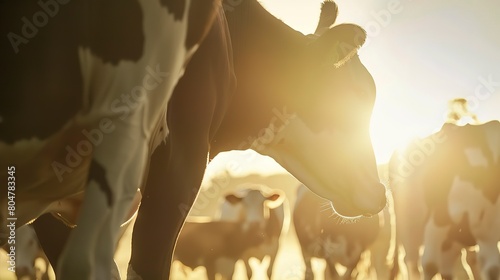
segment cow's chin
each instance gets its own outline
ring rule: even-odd
[[[343,196],[331,194],[325,198],[331,201],[332,206],[335,213],[344,218],[370,217],[377,214],[384,209],[387,204],[386,195],[386,189],[384,185],[373,180],[360,182],[356,185],[350,184],[344,184],[344,190],[348,190]]]
[[[336,180],[341,176],[338,174],[329,174],[332,176],[327,176],[327,174],[323,174],[324,176],[318,175],[315,169],[302,164],[303,161],[295,159],[294,157],[283,153],[278,154],[272,153],[267,154],[273,157],[278,163],[292,174],[296,178],[317,195],[332,202],[333,207],[336,213],[345,218],[353,218],[363,216],[370,216],[375,215],[381,211],[386,205],[386,190],[383,184],[378,181],[378,178],[365,179],[359,178],[352,178],[351,183],[343,182]],[[365,174],[354,174],[361,177],[370,178]]]
[[[314,164],[310,166],[303,164],[304,161],[282,153],[280,157],[275,156],[276,161],[280,164],[314,193],[319,196],[332,202],[333,207],[336,213],[344,218],[348,218],[364,216],[373,216],[380,212],[386,205],[386,189],[384,185],[379,182],[378,176],[370,176],[366,170],[359,170],[348,176],[348,174],[340,174],[334,171],[318,172],[320,167],[315,168]]]
[[[333,199],[331,203],[334,212],[339,216],[346,219],[354,219],[362,217],[370,217],[377,214],[379,212],[385,207],[385,204],[381,205],[381,207],[377,210],[368,210],[357,207],[351,202],[337,199]]]

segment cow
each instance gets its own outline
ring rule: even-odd
[[[154,141],[159,144],[151,156],[147,170],[147,177],[142,186],[142,201],[133,232],[131,260],[128,271],[129,279],[164,279],[169,277],[172,258],[177,236],[199,190],[207,162],[222,151],[253,149],[262,154],[270,156],[316,193],[332,202],[336,212],[347,217],[376,215],[386,204],[385,187],[379,182],[373,150],[369,135],[369,125],[376,92],[374,80],[356,53],[366,40],[366,32],[355,24],[342,24],[332,27],[337,15],[337,6],[332,2],[326,2],[323,10],[329,13],[325,20],[320,20],[316,34],[306,36],[294,30],[270,14],[255,0],[224,2],[225,12],[220,8],[206,38],[194,54],[169,100],[165,125],[158,128],[169,135],[165,141]]]
[[[112,279],[113,255],[118,232],[145,177],[149,158],[153,150],[169,134],[166,122],[167,107],[174,88],[191,58],[210,29],[220,6],[219,0],[174,0],[157,1],[135,0],[115,1],[49,0],[43,1],[2,2],[0,9],[2,43],[0,47],[2,93],[0,99],[0,166],[7,170],[0,175],[0,180],[8,185],[0,200],[0,246],[7,242],[15,228],[24,225],[46,212],[58,213],[59,218],[69,225],[78,225],[71,233],[57,265],[57,279]]]
[[[316,258],[325,259],[330,275],[333,279],[356,279],[358,272],[356,268],[361,259],[363,253],[369,249],[372,244],[377,240],[380,229],[380,222],[378,214],[370,218],[363,217],[356,221],[350,221],[346,222],[338,219],[329,207],[328,201],[316,195],[307,189],[305,186],[301,185],[297,190],[297,199],[293,211],[293,220],[295,229],[306,267],[304,279],[313,279],[313,273],[311,263],[311,258]],[[347,268],[344,274],[340,276],[335,266],[336,264],[340,264]],[[387,252],[380,259],[385,261]],[[330,278],[325,275],[325,279]]]
[[[202,57],[201,46],[197,53],[200,64],[189,76],[189,67],[194,65],[195,56],[176,88],[169,106],[169,137],[153,152],[142,202],[133,231],[131,260],[128,270],[129,279],[165,279],[169,277],[172,257],[176,238],[199,190],[207,162],[222,151],[253,149],[261,154],[270,156],[313,191],[332,202],[335,210],[340,215],[350,217],[375,215],[386,205],[385,188],[380,182],[369,134],[370,117],[375,98],[375,83],[356,53],[366,39],[366,32],[355,24],[342,24],[332,27],[337,14],[337,6],[332,2],[326,2],[323,10],[333,11],[327,21],[321,20],[315,35],[306,36],[294,30],[265,10],[257,0],[225,1],[225,15],[229,29],[226,42],[232,46],[232,55],[237,82],[236,91],[229,99],[222,95],[213,77],[218,71],[219,64],[211,49]]]
[[[427,137],[413,141],[405,151],[393,153],[389,166],[391,187],[393,191],[396,216],[397,242],[403,246],[406,254],[405,261],[410,276],[420,278],[420,265],[425,279],[430,279],[438,273],[444,279],[452,279],[454,275],[454,266],[459,258],[462,249],[472,246],[478,246],[477,259],[468,257],[469,261],[477,262],[476,278],[485,279],[500,279],[500,256],[497,244],[500,239],[500,172],[500,121],[491,121],[483,124],[458,126],[450,123],[444,124],[440,130]],[[420,246],[424,247],[423,256],[419,255]]]
[[[284,219],[284,194],[273,190],[274,193],[266,186],[255,184],[245,184],[244,189],[240,189],[237,194],[227,194],[220,208],[220,213],[217,214],[216,219],[226,221],[240,222],[243,228],[249,228],[253,224],[257,224],[259,229],[263,234],[264,240],[256,246],[248,246],[240,258],[242,259],[245,265],[248,279],[252,278],[252,270],[249,262],[250,258],[255,258],[262,262],[267,255],[269,258],[269,263],[267,271],[268,278],[271,279],[274,264],[279,247],[279,241],[283,229]],[[221,269],[218,271],[229,271],[227,278],[232,279],[234,267],[237,260],[228,260],[222,265],[230,269]]]
[[[247,268],[247,275],[251,278],[252,272],[247,260],[251,257],[256,257],[262,259],[267,253],[271,257],[268,272],[271,273],[278,246],[278,240],[283,224],[283,218],[279,222],[277,215],[267,204],[275,204],[280,205],[281,214],[283,214],[282,204],[284,196],[278,192],[262,194],[263,188],[253,186],[252,189],[241,190],[236,194],[226,194],[225,199],[226,203],[222,203],[218,220],[205,222],[186,221],[178,238],[174,258],[192,269],[202,265],[206,267],[207,279],[215,279],[217,272],[221,275],[223,279],[233,279],[234,266],[239,259],[243,259]]]
[[[222,259],[228,259],[237,260],[249,246],[253,246],[263,243],[263,238],[257,224],[253,224],[247,229],[243,228],[241,223],[228,221],[210,221],[198,222],[186,221],[177,241],[177,246],[174,255],[174,260],[178,260],[184,265],[193,269],[203,265],[206,269],[207,280],[215,280],[217,272],[215,268],[218,261]],[[222,278],[225,280],[233,279],[232,278]]]

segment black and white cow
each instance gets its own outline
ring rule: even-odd
[[[227,194],[216,216],[217,220],[239,222],[245,230],[257,224],[258,231],[263,237],[263,242],[252,246],[247,246],[240,258],[244,262],[248,279],[251,279],[253,273],[250,264],[250,259],[254,258],[262,262],[266,256],[269,257],[269,264],[267,270],[267,276],[271,279],[275,260],[279,249],[280,237],[282,233],[284,221],[284,206],[285,196],[283,192],[276,190],[272,190],[268,187],[263,185],[249,183],[245,185],[235,193]],[[224,267],[220,269],[222,275],[225,272],[228,279],[233,279],[232,273],[237,259],[230,259],[222,263]]]
[[[405,262],[410,276],[419,278],[419,266],[421,265],[425,279],[430,279],[436,274],[440,274],[445,279],[452,279],[454,275],[454,266],[459,258],[462,248],[478,245],[477,261],[480,279],[500,279],[500,256],[497,244],[500,238],[500,124],[497,120],[480,125],[471,125],[459,126],[452,124],[446,124],[437,132],[428,137],[414,141],[405,151],[395,153],[390,160],[390,183],[394,193],[397,240],[404,248],[406,253]],[[418,255],[421,245],[425,246],[423,256]]]
[[[256,0],[224,2],[227,13],[219,12],[211,31],[191,60],[183,77],[176,86],[167,110],[168,135],[167,141],[161,143],[152,155],[141,206],[134,228],[131,260],[128,278],[133,279],[164,279],[169,277],[171,260],[177,236],[186,217],[186,209],[190,208],[198,192],[207,162],[207,153],[211,159],[221,151],[250,148],[273,158],[316,193],[333,202],[336,211],[344,216],[374,215],[385,206],[385,188],[379,181],[369,133],[369,121],[375,98],[375,84],[370,74],[360,61],[356,51],[366,40],[365,30],[353,24],[343,24],[330,28],[337,16],[337,6],[332,2],[327,2],[323,11],[331,11],[327,20],[320,20],[316,35],[306,36],[292,29],[266,11]],[[235,93],[234,89],[234,72],[239,80]],[[124,179],[120,176],[132,172],[115,173],[114,178]],[[170,49],[157,45],[158,49],[170,54]],[[124,139],[132,139],[137,134],[128,134]],[[100,219],[103,213],[95,213]]]
[[[225,259],[238,260],[249,246],[255,246],[263,243],[263,238],[256,224],[247,229],[243,228],[241,223],[229,221],[206,221],[200,222],[186,221],[177,241],[176,249],[174,255],[174,260],[178,260],[184,265],[193,269],[203,265],[206,269],[207,280],[215,280],[217,273],[216,266],[219,261]],[[229,280],[233,278],[221,275],[223,280]]]
[[[175,86],[189,60],[210,28],[220,4],[218,0],[129,0],[121,1],[44,0],[38,1],[3,1],[0,5],[0,33],[2,38],[0,48],[1,73],[0,118],[0,165],[5,171],[0,176],[0,180],[7,184],[0,199],[0,241],[3,245],[11,236],[8,225],[14,227],[22,226],[46,212],[60,213],[60,218],[69,224],[79,224],[70,236],[59,262],[57,271],[58,279],[111,279],[114,250],[118,232],[145,177],[150,154],[165,137],[168,131],[165,121],[168,103]]]
[[[257,252],[271,255],[270,272],[278,246],[277,241],[281,232],[274,209],[269,209],[270,205],[280,209],[284,198],[282,193],[261,188],[253,188],[241,190],[235,193],[227,194],[221,206],[221,211],[213,221],[199,221],[192,218],[187,220],[180,233],[173,258],[194,269],[198,266],[205,266],[208,279],[214,279],[217,273],[224,279],[233,279],[234,267],[239,258],[244,260],[247,269],[251,269],[247,260],[253,256],[262,259],[261,254],[251,255]],[[250,280],[252,274],[250,270],[246,270]]]

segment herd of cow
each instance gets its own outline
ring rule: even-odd
[[[355,221],[338,219],[331,209],[329,201],[319,197],[302,185],[298,187],[291,218],[301,249],[306,268],[303,279],[313,279],[311,258],[325,259],[327,267],[325,279],[364,279],[356,277],[372,277],[378,279],[423,279],[430,280],[438,274],[444,279],[481,279],[500,280],[500,121],[491,121],[483,124],[460,126],[447,122],[439,131],[425,138],[416,139],[403,149],[395,151],[387,166],[387,184],[391,191],[388,205],[382,212],[371,217],[362,217]],[[237,259],[244,259],[249,279],[252,273],[248,262],[249,256],[262,260],[265,255],[271,256],[267,273],[271,280],[274,260],[278,251],[280,231],[283,225],[283,209],[275,205],[266,207],[266,200],[277,201],[278,194],[265,195],[261,192],[249,189],[242,199],[229,195],[222,205],[219,220],[227,220],[240,221],[238,229],[246,234],[232,234],[226,241],[232,240],[243,246],[236,257],[224,249],[207,259],[213,262],[225,258],[232,259],[225,267],[230,268],[231,274],[222,274],[224,279],[230,279]],[[228,245],[220,234],[211,234],[212,238],[205,240],[202,231],[185,238],[181,232],[177,259],[192,268],[202,264],[207,267],[208,279],[214,279],[217,269],[210,270],[206,264],[194,262],[202,250],[194,248],[217,248]],[[360,262],[365,252],[369,252],[372,272],[364,271],[360,274]],[[184,259],[180,254],[196,241],[202,243],[187,250],[199,251],[190,259]],[[346,268],[342,273],[337,272],[338,263]],[[400,261],[406,263],[400,272]],[[405,252],[404,258],[400,259],[399,252]],[[227,205],[239,205],[236,209]],[[464,252],[465,259],[460,258]]]
[[[440,131],[428,137],[415,140],[403,150],[396,151],[389,162],[388,171],[388,185],[392,190],[393,198],[382,212],[372,217],[364,217],[354,221],[339,220],[330,207],[329,201],[319,197],[302,185],[297,188],[294,206],[290,209],[292,224],[298,239],[306,268],[304,274],[294,275],[295,279],[314,279],[311,262],[312,257],[326,260],[325,279],[363,279],[369,277],[379,279],[431,279],[437,273],[444,279],[498,279],[500,222],[499,196],[500,123],[495,121],[480,125],[458,126],[446,123]],[[268,279],[283,279],[273,272],[274,262],[281,246],[288,246],[281,238],[285,233],[285,201],[290,201],[281,190],[273,190],[263,185],[247,183],[224,196],[214,217],[200,220],[194,216],[186,222],[180,234],[174,256],[175,260],[192,269],[202,266],[206,269],[207,279],[233,279],[236,262],[241,259],[245,265],[248,279],[252,279],[251,257],[263,261],[265,257],[269,258],[267,273]],[[18,264],[18,276],[27,275],[34,277],[33,261],[36,256],[43,256],[38,248],[34,231],[28,227],[18,229],[24,243],[18,246],[25,262]],[[399,246],[405,253],[403,271],[399,272]],[[370,257],[368,270],[361,264],[367,251]],[[462,251],[467,253],[466,262],[461,261]],[[344,271],[338,272],[338,263],[344,267]],[[441,164],[454,165],[449,170]]]
[[[208,160],[223,151],[251,149],[273,158],[313,192],[325,199],[339,216],[360,218],[358,222],[341,227],[322,213],[314,216],[306,192],[296,203],[293,220],[302,227],[297,232],[307,267],[306,277],[310,277],[310,257],[326,258],[331,274],[338,273],[331,264],[336,261],[354,272],[360,253],[376,238],[363,236],[388,223],[387,215],[376,215],[387,205],[386,188],[380,181],[369,135],[370,116],[375,100],[375,82],[356,54],[366,39],[366,31],[354,24],[335,24],[338,7],[331,1],[324,2],[316,32],[306,36],[292,29],[269,13],[255,0],[228,1],[214,0],[72,0],[33,1],[4,1],[0,4],[1,32],[0,52],[2,93],[0,97],[0,166],[6,169],[0,175],[0,181],[9,186],[0,197],[0,246],[14,238],[7,225],[19,227],[31,222],[51,263],[55,264],[58,279],[84,280],[119,279],[113,257],[122,226],[137,211],[132,240],[132,252],[127,279],[169,279],[173,257],[189,266],[204,265],[210,278],[215,273],[232,276],[231,263],[262,254],[275,255],[282,218],[280,207],[266,209],[268,204],[280,204],[283,196],[255,191],[227,196],[223,207],[234,211],[222,211],[218,220],[204,223],[188,221],[181,205],[191,206],[198,193]],[[500,234],[500,174],[500,129],[497,121],[479,126],[446,125],[435,135],[415,142],[406,152],[394,154],[389,166],[390,186],[394,195],[397,241],[405,246],[408,274],[417,273],[420,265],[426,280],[438,273],[448,280],[454,276],[451,267],[464,247],[477,246],[477,256],[469,255],[479,279],[499,280],[500,258],[497,245]],[[70,227],[53,226],[56,218]],[[214,248],[204,242],[205,238],[218,245]],[[425,247],[421,260],[418,252],[421,244]],[[220,254],[225,269],[216,261]],[[304,212],[309,219],[300,219]],[[176,241],[179,250],[174,256]]]

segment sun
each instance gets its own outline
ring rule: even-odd
[[[377,94],[377,98],[371,118],[370,134],[377,162],[379,164],[387,163],[396,149],[400,149],[405,147],[412,141],[417,138],[425,137],[439,130],[445,120],[441,114],[432,112],[425,106],[411,105],[412,100],[408,100],[394,99],[391,94]],[[446,110],[442,109],[443,113]]]

